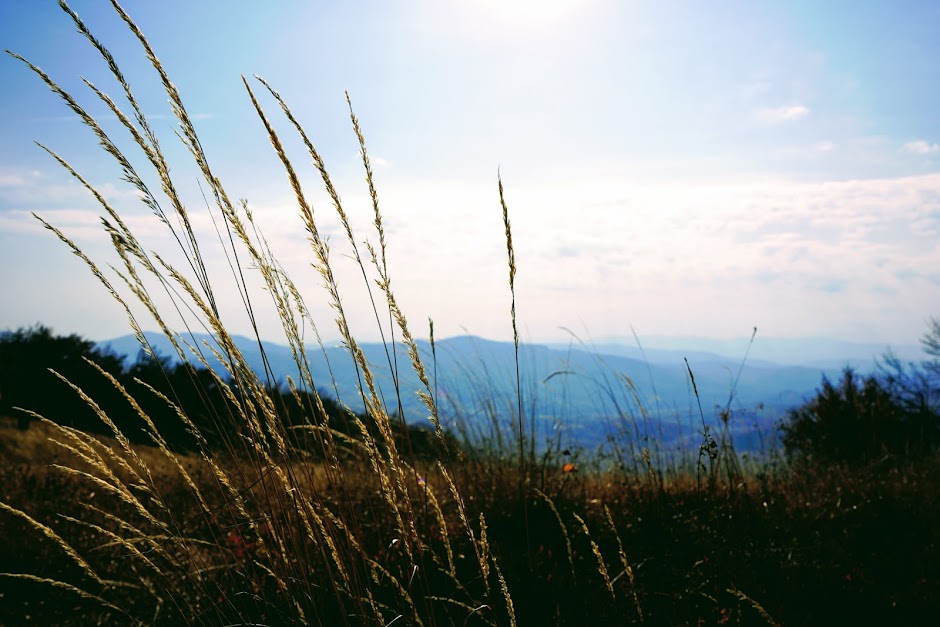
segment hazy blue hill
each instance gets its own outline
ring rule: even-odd
[[[920,360],[923,356],[921,346],[916,344],[894,344],[867,342],[854,342],[823,337],[795,338],[763,337],[758,333],[748,355],[748,364],[796,365],[826,369],[841,369],[848,364],[864,372],[873,368],[875,359],[880,358],[889,348],[903,360]],[[748,348],[749,338],[745,337],[725,339],[694,337],[650,336],[641,339],[646,356],[651,361],[669,360],[684,355],[690,358],[696,353],[730,359],[739,364]],[[599,352],[635,356],[641,353],[633,337],[613,337],[600,340],[592,344]]]
[[[527,417],[533,414],[545,434],[561,427],[589,443],[597,443],[609,427],[643,422],[644,415],[661,437],[687,437],[700,427],[701,419],[684,358],[688,358],[707,422],[716,423],[719,408],[731,405],[735,429],[744,433],[756,427],[766,430],[790,408],[797,406],[818,387],[822,374],[837,375],[840,367],[829,368],[774,363],[765,359],[749,358],[742,371],[740,362],[747,346],[745,341],[737,358],[702,350],[684,351],[651,347],[641,353],[635,346],[599,344],[594,352],[578,344],[555,346],[524,344],[520,347],[520,373]],[[460,336],[436,342],[436,360],[427,341],[418,343],[428,374],[436,390],[443,421],[459,420],[482,425],[494,418],[508,426],[516,409],[515,384],[515,352],[512,343],[493,341],[471,336]],[[360,409],[356,394],[359,384],[356,366],[343,346],[311,347],[308,357],[316,388],[344,399],[354,409]],[[402,392],[401,407],[408,421],[421,422],[428,414],[416,394],[420,386],[403,346],[397,345],[397,360]],[[393,414],[399,408],[387,353],[383,344],[362,344],[361,349],[372,367],[380,393]],[[266,342],[262,345],[275,383],[285,384],[288,376],[299,379],[290,348]],[[262,374],[265,370],[258,341],[238,336],[234,340],[253,369]],[[133,336],[124,336],[99,344],[134,360],[140,349]],[[150,333],[146,335],[161,356],[173,356],[171,344],[160,334]],[[197,343],[209,341],[209,336],[196,336]],[[831,356],[828,363],[840,364],[840,359]],[[854,345],[855,354],[866,349]]]

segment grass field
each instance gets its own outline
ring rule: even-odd
[[[11,415],[0,431],[0,621],[4,624],[328,625],[887,624],[921,624],[940,611],[939,463],[803,470],[743,463],[725,438],[703,426],[701,449],[687,452],[689,463],[664,466],[641,445],[625,468],[597,463],[586,451],[536,451],[535,417],[527,413],[518,358],[514,246],[502,181],[494,186],[494,211],[502,210],[508,261],[508,317],[516,348],[516,407],[491,412],[497,449],[467,456],[471,443],[451,444],[442,432],[432,363],[425,364],[392,287],[383,222],[362,129],[349,103],[350,125],[359,143],[372,214],[368,234],[355,233],[321,156],[286,103],[261,77],[243,82],[296,200],[298,230],[303,232],[323,291],[308,295],[284,272],[246,201],[234,203],[212,169],[182,98],[141,31],[116,2],[111,3],[140,45],[170,103],[175,129],[197,169],[205,195],[187,205],[155,133],[114,57],[63,1],[65,12],[112,73],[120,97],[111,98],[89,84],[84,97],[108,112],[127,144],[120,146],[78,99],[37,67],[15,54],[90,130],[122,179],[171,236],[143,243],[114,206],[67,161],[47,151],[95,197],[114,258],[96,261],[51,223],[42,223],[72,251],[114,298],[146,351],[143,329],[158,328],[170,339],[179,358],[207,367],[211,350],[227,370],[227,378],[211,371],[197,383],[216,397],[191,416],[169,395],[152,388],[134,393],[102,370],[99,379],[125,400],[139,432],[128,434],[87,395],[108,438],[68,428],[68,416],[51,416],[20,432]],[[420,457],[401,434],[395,394],[380,395],[352,330],[342,294],[361,289],[388,350],[389,371],[413,369],[422,383],[423,419],[447,451],[434,460]],[[300,423],[285,424],[273,390],[237,349],[218,305],[221,291],[237,295],[259,341],[258,312],[274,316],[297,360],[288,386],[302,412]],[[338,429],[317,391],[331,382],[313,380],[305,357],[320,341],[307,304],[328,311],[362,385],[352,397],[339,399],[348,429]],[[362,284],[338,286],[331,251],[279,127],[286,127],[326,190],[326,209],[342,224],[347,254],[362,272]],[[172,410],[175,430],[186,430],[195,444],[186,453],[171,444],[138,401],[140,393]],[[217,229],[207,235],[193,226],[191,206],[210,214]],[[214,268],[203,254],[212,247],[230,264]],[[191,332],[211,333],[217,345],[196,346]],[[196,425],[209,422],[219,439],[210,444]],[[294,446],[299,429],[309,445]]]
[[[940,465],[746,477],[738,486],[720,483],[700,491],[693,476],[668,476],[663,481],[610,474],[564,473],[559,466],[523,509],[512,468],[456,465],[452,473],[470,521],[486,520],[486,540],[510,592],[516,623],[521,625],[646,624],[927,624],[940,608],[940,497]],[[278,548],[265,543],[265,526],[227,526],[224,515],[206,519],[178,471],[157,448],[133,448],[150,468],[161,499],[172,510],[192,543],[184,560],[203,571],[194,590],[188,573],[178,573],[179,582],[152,580],[157,592],[117,586],[102,594],[117,610],[68,590],[30,579],[0,578],[0,622],[7,624],[124,623],[130,619],[159,624],[283,624],[292,613],[291,601],[257,572]],[[19,507],[35,519],[50,521],[104,581],[122,581],[136,568],[132,547],[107,541],[107,531],[120,534],[120,523],[102,512],[118,511],[132,518],[128,505],[85,480],[52,467],[55,463],[81,469],[80,461],[49,441],[57,435],[47,424],[18,432],[9,420],[0,429],[3,502]],[[402,579],[425,624],[508,624],[506,600],[493,588],[487,596],[474,550],[454,500],[446,491],[437,499],[447,525],[443,530],[434,514],[415,516],[432,540],[423,566],[410,581]],[[87,582],[87,578],[57,543],[17,517],[4,514],[0,521],[0,561],[7,572],[30,573],[42,578]],[[359,541],[381,566],[400,577],[407,576],[409,563],[382,524],[369,524],[382,510],[368,476],[350,482],[349,504],[361,522]],[[198,457],[184,457],[179,459],[210,502],[222,504],[225,497]],[[320,611],[307,620],[324,625],[374,623],[367,617]],[[305,575],[304,585],[321,592],[336,584],[329,569]],[[265,523],[275,528],[288,524],[288,511],[270,513]],[[433,564],[433,553],[452,556],[456,580],[446,574],[450,564]],[[308,468],[301,473],[326,486],[322,468]],[[122,448],[112,439],[99,439],[119,455]],[[396,624],[417,624],[414,616],[405,616]],[[440,483],[431,470],[426,481]]]

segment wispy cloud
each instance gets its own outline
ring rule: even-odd
[[[35,211],[36,215],[58,228],[77,241],[93,241],[106,242],[99,212],[82,208],[61,208]],[[40,221],[34,216],[32,211],[20,209],[0,212],[0,232],[20,234],[47,234]],[[163,225],[154,215],[141,213],[136,215],[124,215],[124,222],[140,237],[170,237]],[[201,228],[201,232],[209,233],[209,226]],[[55,238],[49,237],[50,242]]]
[[[760,109],[757,113],[758,118],[767,122],[783,122],[801,119],[809,115],[811,109],[801,104],[794,104],[773,108],[766,108]]]
[[[940,153],[940,144],[930,142],[923,140],[909,141],[903,145],[902,150],[909,153],[922,155],[935,154]]]
[[[35,170],[26,171],[8,170],[0,169],[0,211],[15,209],[31,209],[42,210],[87,202],[92,195],[80,184],[59,173],[52,175]],[[111,183],[102,183],[95,186],[98,192],[109,201],[134,201],[141,197],[136,189]]]
[[[832,142],[827,141],[821,141],[816,144],[816,151],[826,153],[834,151],[837,145]]]
[[[31,170],[28,171],[19,169],[0,168],[0,187],[23,187],[32,184],[40,175],[39,171]]]
[[[26,183],[26,179],[22,175],[8,174],[4,174],[0,173],[0,187],[18,187],[23,185]]]

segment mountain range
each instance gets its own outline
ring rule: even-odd
[[[743,448],[758,446],[756,436],[764,437],[789,410],[802,404],[820,385],[822,376],[838,377],[846,365],[868,373],[887,346],[843,342],[821,338],[801,339],[714,340],[687,338],[654,338],[639,345],[614,338],[591,344],[521,344],[519,352],[523,415],[544,439],[555,438],[593,447],[604,441],[611,432],[652,433],[662,441],[692,437],[705,423],[716,426],[722,413],[731,417],[729,425]],[[461,335],[436,342],[433,353],[429,342],[417,342],[436,398],[442,422],[452,429],[464,429],[469,433],[492,433],[494,425],[510,434],[518,413],[514,344]],[[379,391],[392,414],[399,409],[410,423],[426,423],[428,412],[416,393],[422,388],[402,344],[396,344],[394,354],[379,342],[359,345],[373,370]],[[308,357],[315,387],[361,411],[357,395],[360,377],[346,347],[333,345],[308,349]],[[296,364],[288,346],[236,336],[235,343],[255,372],[265,373],[263,355],[277,384],[285,385],[288,375],[298,380]],[[99,347],[133,360],[140,351],[136,338],[128,335],[99,343]],[[160,356],[175,356],[167,339],[157,332],[145,334]],[[907,361],[920,358],[915,346],[893,347],[894,354]],[[401,401],[395,393],[393,370],[396,359]],[[209,335],[195,335],[195,343],[215,345]],[[806,357],[799,361],[800,349]]]

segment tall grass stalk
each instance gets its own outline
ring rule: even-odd
[[[516,270],[515,253],[512,241],[511,226],[508,209],[505,199],[502,177],[498,176],[499,199],[502,211],[508,257],[508,275],[511,298],[510,314],[513,333],[515,380],[517,406],[516,410],[518,431],[517,435],[519,450],[519,488],[520,500],[523,506],[526,531],[526,545],[527,553],[531,552],[528,529],[528,469],[526,445],[527,439],[524,424],[523,404],[519,352],[519,337],[516,316],[515,280]],[[530,445],[530,456],[534,462],[535,427],[533,411],[528,438]]]

